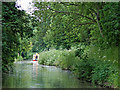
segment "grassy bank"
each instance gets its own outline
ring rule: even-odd
[[[105,52],[110,52],[110,50],[107,50],[103,53],[101,54],[98,50],[99,54],[99,55],[96,51],[97,55],[92,55],[95,53],[91,53],[92,48],[89,49],[86,47],[83,48],[67,50],[57,50],[53,49],[48,51],[41,52],[40,55],[39,63],[41,64],[48,65],[54,65],[62,68],[63,69],[68,69],[72,71],[79,79],[82,79],[91,82],[95,84],[117,88],[118,86],[118,71],[117,62],[114,60],[108,60],[111,55],[106,56],[108,55],[106,54],[110,54]],[[115,58],[117,57],[113,58],[111,59],[117,59]],[[98,55],[99,57],[98,59]],[[107,57],[108,59],[106,59]],[[115,51],[115,48],[114,49]],[[100,58],[101,57],[103,58]]]

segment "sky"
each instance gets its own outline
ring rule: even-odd
[[[34,8],[32,5],[33,4],[29,4],[32,3],[32,0],[17,0],[16,3],[17,6],[22,6],[18,9],[23,10],[25,10],[27,14],[28,12],[30,15],[30,12],[33,12]]]

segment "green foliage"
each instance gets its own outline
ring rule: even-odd
[[[42,64],[51,65],[55,65],[57,63],[52,63],[58,60],[56,59],[59,57],[59,53],[58,55],[59,51],[55,50],[51,50],[51,52],[47,51],[45,51],[41,53],[40,54],[40,58],[39,63]],[[52,57],[51,58],[51,56],[52,56]]]
[[[92,82],[100,84],[104,84],[102,83],[107,82],[108,77],[110,73],[109,66],[110,68],[110,64],[107,62],[102,61],[102,62],[98,60],[96,65],[95,66],[94,70],[91,72],[93,73],[92,78]]]
[[[112,47],[108,49],[102,49],[99,47],[94,46],[90,46],[88,54],[88,56],[91,60],[93,58],[94,59],[98,59],[104,61],[109,61],[115,64],[119,63],[118,62],[118,57],[119,59],[118,54],[118,52],[119,48],[117,47]]]
[[[106,84],[109,86],[110,86],[118,88],[119,84],[119,74],[118,73],[120,72],[116,71],[115,72],[110,74],[108,78],[108,81],[106,82],[110,82]]]
[[[19,56],[14,60],[17,61],[23,61],[23,57],[21,55]]]
[[[74,51],[64,50],[51,50],[49,51],[45,51],[41,53],[40,54],[40,58],[39,63],[42,64],[49,65],[53,65],[60,66],[61,68],[61,65],[63,69],[70,69],[72,66],[74,62],[75,55]]]
[[[76,66],[76,70],[74,71],[78,77],[78,78],[88,80],[86,81],[91,81],[91,78],[93,67],[90,62],[90,59],[89,61],[85,60],[81,60],[83,59],[79,60],[79,62]]]
[[[27,54],[26,59],[32,59],[33,58],[33,54],[35,54],[31,51],[28,51]]]
[[[13,63],[15,58],[17,58],[18,52],[21,54],[22,48],[27,49],[28,45],[28,41],[23,38],[28,38],[32,36],[32,31],[31,27],[32,27],[30,23],[30,19],[29,15],[25,14],[25,11],[21,11],[16,8],[15,6],[15,2],[3,2],[2,5],[2,58],[3,62],[2,63],[2,67],[3,71],[9,70],[5,68],[7,68],[11,67],[12,63]],[[20,39],[24,41],[23,42],[21,41],[20,40]],[[24,46],[21,45],[24,44]]]
[[[100,7],[103,7],[100,9],[99,10],[100,17],[98,18],[100,19],[99,22],[101,25],[102,30],[101,33],[103,34],[103,38],[99,33],[98,30],[91,30],[91,35],[92,35],[91,39],[95,39],[92,41],[93,44],[100,47],[105,49],[106,48],[110,48],[112,46],[118,46],[119,44],[118,40],[119,41],[120,40],[119,35],[120,34],[119,29],[119,22],[120,16],[119,18],[120,12],[118,9],[119,9],[119,3],[104,3],[104,5]]]
[[[39,8],[32,14],[36,17],[31,17],[26,15],[24,11],[21,11],[15,8],[15,3],[3,3],[3,11],[2,15],[3,33],[2,39],[3,39],[2,45],[3,51],[2,50],[3,56],[3,69],[5,70],[10,68],[6,68],[14,62],[14,58],[16,58],[19,52],[19,60],[24,58],[21,57],[22,53],[27,53],[26,58],[27,60],[30,56],[32,59],[32,55],[31,51],[36,52],[40,52],[40,59],[38,63],[48,65],[55,65],[60,67],[63,69],[69,69],[75,73],[80,79],[84,79],[98,84],[102,84],[109,83],[106,85],[113,85],[116,87],[119,85],[117,84],[118,78],[118,71],[116,65],[118,65],[118,47],[120,39],[119,34],[120,34],[119,27],[120,12],[119,9],[119,3],[107,3],[103,2],[95,3],[86,2],[88,3],[74,2],[35,2],[34,4],[36,8]],[[51,47],[56,48],[51,51]],[[72,49],[74,45],[77,48]],[[50,51],[45,51],[45,49],[48,50]],[[33,35],[32,39],[30,37]]]
[[[61,67],[63,69],[68,69],[72,71],[79,79],[83,79],[91,82],[95,84],[97,84],[105,86],[113,86],[114,84],[114,87],[118,87],[118,67],[114,65],[116,65],[116,64],[110,61],[106,60],[99,60],[98,58],[94,59],[96,58],[90,59],[89,57],[85,57],[89,54],[85,52],[87,51],[87,52],[89,51],[87,47],[85,49],[84,45],[81,45],[81,50],[79,48],[77,49],[73,48],[75,49],[65,50],[57,50],[53,49],[52,51],[52,49],[49,51],[45,51],[40,53],[40,58],[39,63],[42,64],[49,65],[53,65]],[[76,56],[76,52],[80,51],[82,51],[77,55]]]
[[[53,47],[58,48],[62,47],[63,49],[68,48],[66,49],[70,49],[71,45],[75,43],[78,44],[80,42],[86,42],[88,45],[89,39],[89,34],[90,28],[88,26],[92,26],[91,25],[91,22],[90,25],[87,23],[86,25],[86,20],[89,21],[91,21],[91,18],[88,19],[89,15],[90,17],[91,15],[90,13],[82,12],[83,10],[81,12],[80,8],[82,8],[83,4],[81,3],[73,3],[73,5],[72,6],[69,2],[68,4],[62,3],[47,3],[43,2],[39,3],[38,2],[34,4],[39,10],[34,12],[34,15],[39,18],[40,17],[42,17],[41,23],[37,23],[39,24],[35,27],[42,28],[41,30],[39,29],[40,34],[43,30],[44,32],[44,34],[40,40],[42,40],[46,45],[49,48],[55,46]],[[80,11],[76,12],[75,13],[75,9],[74,11],[73,7],[78,10]],[[88,5],[87,7],[84,3],[84,9],[85,7],[87,11],[87,9]],[[39,35],[38,37],[40,38],[41,36]],[[85,24],[86,26],[84,26],[84,22]],[[46,25],[46,27],[43,26]],[[62,8],[57,8],[60,7]],[[82,23],[83,25],[80,24]],[[43,25],[42,27],[40,26]],[[89,12],[89,9],[88,10]],[[59,12],[61,13],[58,13]]]
[[[63,68],[64,69],[71,69],[72,68],[75,61],[74,62],[75,56],[75,55],[74,51],[68,50],[64,50],[60,56],[58,60],[59,62],[60,60],[59,66]]]
[[[35,11],[34,14],[37,18],[41,19],[41,21],[37,23],[36,28],[37,26],[37,32],[39,33],[36,38],[40,38],[35,42],[39,44],[38,48],[42,45],[49,50],[49,48],[53,47],[57,49],[58,50],[43,51],[40,56],[41,58],[39,62],[39,63],[49,65],[54,65],[59,66],[64,69],[69,69],[73,71],[78,77],[98,84],[103,84],[107,82],[110,82],[107,84],[115,85],[115,87],[119,85],[115,83],[118,81],[115,77],[116,76],[117,78],[117,70],[113,73],[114,69],[113,67],[118,64],[118,47],[120,39],[119,34],[120,34],[119,27],[119,21],[120,17],[119,7],[120,7],[118,2],[114,3],[114,2],[109,3],[101,2],[92,3],[90,2],[85,3],[77,2],[52,2],[54,3],[48,2],[35,2],[34,4],[39,10]],[[71,50],[72,47],[76,47],[75,49]],[[59,50],[59,49],[63,49],[64,50]],[[42,51],[42,49],[38,49],[40,50]]]
[[[34,4],[36,8],[40,9],[38,10],[33,13],[37,18],[41,19],[41,21],[36,23],[38,24],[35,26],[38,27],[39,33],[38,37],[41,42],[39,41],[36,42],[42,45],[38,47],[40,47],[43,45],[47,48],[54,47],[58,50],[61,46],[64,49],[70,49],[73,44],[76,45],[80,44],[78,43],[83,43],[87,45],[91,45],[90,44],[100,47],[104,49],[113,46],[119,45],[118,42],[120,38],[119,37],[120,32],[119,31],[119,15],[120,13],[118,9],[119,9],[119,3],[113,3],[115,2],[107,3],[101,2],[97,3],[93,3],[87,2],[88,3],[72,2],[66,2],[68,3],[60,2],[61,3],[53,2],[55,3],[47,2],[40,2],[42,3],[35,2]],[[44,35],[40,36],[41,32],[44,32]]]

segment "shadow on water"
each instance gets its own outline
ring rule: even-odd
[[[69,71],[65,70],[61,70],[61,69],[54,66],[51,66],[39,65],[38,62],[34,61],[36,62],[28,61],[19,61],[21,62],[16,62],[15,65],[14,71],[13,73],[5,74],[3,73],[2,77],[3,77],[2,83],[2,87],[5,88],[95,88],[95,86],[87,82],[84,82],[75,78],[75,76]]]

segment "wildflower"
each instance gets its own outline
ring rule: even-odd
[[[103,56],[104,59],[106,56]]]

